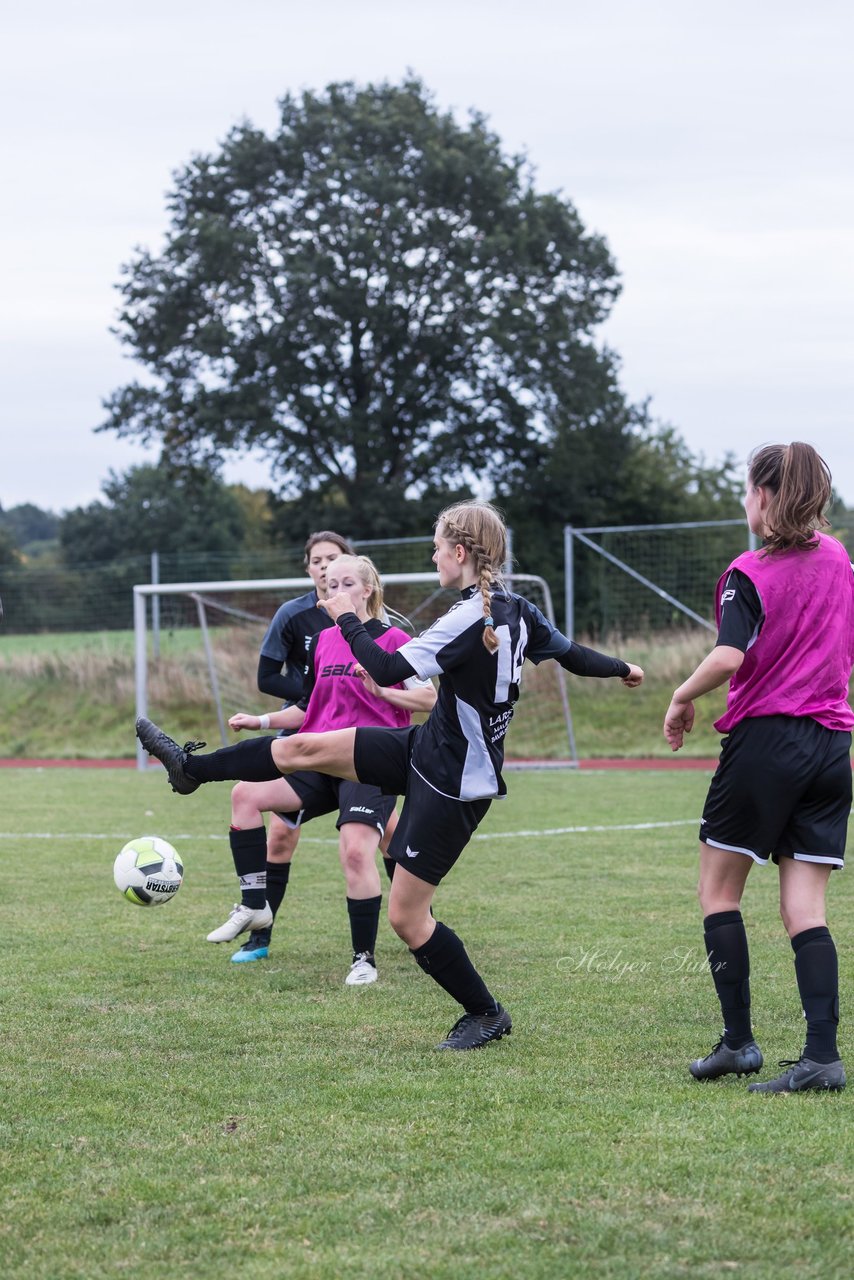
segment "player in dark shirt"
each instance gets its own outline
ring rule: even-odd
[[[454,864],[495,797],[506,793],[501,773],[505,737],[517,699],[524,660],[554,659],[576,675],[619,678],[630,688],[642,683],[641,668],[581,646],[559,633],[529,601],[503,590],[499,577],[506,558],[506,529],[498,512],[489,503],[471,502],[449,507],[437,520],[434,557],[441,587],[460,590],[460,600],[431,629],[390,655],[380,649],[357,618],[347,595],[334,595],[324,603],[358,661],[378,685],[385,687],[414,676],[439,678],[439,701],[424,724],[407,729],[361,728],[272,740],[257,739],[202,756],[176,744],[147,720],[138,722],[137,731],[146,749],[165,763],[173,789],[188,795],[202,782],[240,778],[261,781],[305,768],[378,785],[385,792],[406,796],[389,854],[398,861],[389,898],[389,920],[420,966],[465,1010],[439,1049],[472,1050],[504,1037],[511,1029],[510,1016],[489,991],[456,933],[433,917],[431,907],[437,885]]]
[[[326,575],[329,565],[342,554],[353,555],[353,547],[346,538],[330,529],[311,533],[305,545],[304,565],[315,586],[312,590],[279,606],[267,630],[260,649],[257,679],[259,691],[280,699],[284,708],[296,705],[302,696],[309,646],[313,637],[333,624],[327,613],[318,607],[319,600],[326,598]],[[299,840],[300,828],[287,826],[276,814],[271,813],[267,837],[266,898],[274,919],[287,889],[292,861]],[[235,963],[251,962],[268,957],[273,924],[250,929],[247,940],[231,957]]]

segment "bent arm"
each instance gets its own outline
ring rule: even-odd
[[[664,735],[673,751],[680,749],[684,741],[684,734],[689,733],[694,725],[694,700],[726,683],[739,669],[744,660],[744,652],[732,646],[718,645],[703,660],[688,679],[675,690],[664,719]]]
[[[303,688],[303,670],[295,664],[288,664],[283,669],[278,661],[262,654],[259,659],[257,677],[258,690],[286,702],[295,702],[300,698]]]
[[[415,670],[399,651],[388,653],[375,643],[354,612],[346,612],[339,615],[336,620],[342,635],[356,658],[378,685],[384,688],[396,684],[402,683],[416,674]]]
[[[266,715],[267,723],[265,728],[276,729],[299,729],[305,718],[306,712],[300,707],[294,705]],[[229,725],[233,730],[238,731],[245,729],[256,731],[262,728],[261,721],[261,716],[238,712],[229,719]]]
[[[432,683],[421,684],[412,688],[382,688],[363,667],[357,666],[355,674],[363,680],[366,689],[376,697],[392,705],[411,712],[430,712],[437,701],[437,693]]]

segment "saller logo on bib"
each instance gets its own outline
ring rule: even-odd
[[[376,811],[372,808],[361,806],[351,806],[350,811],[354,813],[361,813],[373,815]]]

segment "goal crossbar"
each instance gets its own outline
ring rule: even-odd
[[[167,583],[157,582],[138,584],[133,587],[135,675],[135,705],[137,718],[148,715],[148,645],[147,599],[170,595],[197,598],[241,591],[311,591],[314,585],[311,579],[301,576],[288,578],[242,579]],[[542,592],[546,615],[554,624],[554,612],[550,590],[545,580],[536,575],[513,573],[506,575],[510,587],[523,589],[530,584]],[[380,575],[383,587],[406,584],[438,586],[436,571],[393,573]],[[561,668],[558,684],[572,762],[577,761],[567,691]],[[147,770],[147,756],[141,743],[137,740],[136,755],[138,771]],[[204,638],[205,625],[199,615]]]

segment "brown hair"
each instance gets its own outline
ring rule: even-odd
[[[819,527],[827,527],[829,523],[823,513],[832,496],[831,474],[828,466],[812,446],[801,442],[794,442],[788,445],[766,445],[754,451],[748,460],[748,481],[754,488],[765,487],[771,495],[765,513],[765,523],[768,529],[764,551],[768,553],[796,548],[813,549],[819,544],[814,532]]]
[[[371,560],[367,556],[352,554],[344,554],[335,561],[335,571],[339,571],[342,562],[350,562],[355,565],[357,573],[364,585],[371,588],[371,593],[366,602],[366,612],[370,618],[383,619],[384,615],[384,605],[383,590],[377,569]]]
[[[355,554],[355,549],[349,540],[336,532],[328,530],[321,530],[310,534],[304,549],[304,566],[308,567],[311,551],[315,545],[321,542],[329,542],[337,545],[342,553],[351,556]]]
[[[484,628],[483,643],[490,652],[497,650],[499,643],[492,621],[490,591],[493,584],[500,585],[502,571],[507,555],[507,531],[502,515],[492,504],[482,501],[472,501],[452,505],[444,510],[437,519],[435,527],[437,534],[457,545],[462,545],[473,560],[483,603]]]

